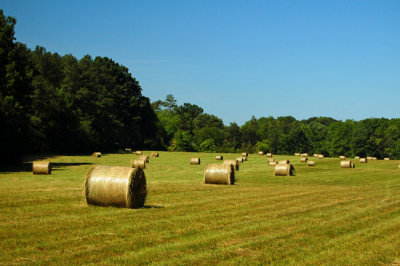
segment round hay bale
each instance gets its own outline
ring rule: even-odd
[[[235,180],[234,169],[233,165],[231,164],[211,164],[207,165],[204,172],[204,176],[203,183],[206,184],[220,184],[233,185]]]
[[[143,206],[147,192],[145,174],[141,168],[133,168],[113,166],[94,166],[89,171],[86,177],[85,190],[86,200],[87,204],[102,206],[110,206],[132,208],[139,208]]]
[[[308,153],[303,153],[302,152],[301,157],[308,157]]]
[[[360,159],[360,156],[355,156],[354,159]]]
[[[143,152],[141,151],[136,151],[136,155],[143,155]]]
[[[339,156],[339,159],[343,160],[346,159],[346,156]]]
[[[318,155],[320,154],[313,154],[313,157],[318,158]]]
[[[340,162],[340,167],[343,168],[354,168],[353,163],[351,161],[347,160],[344,160]]]
[[[276,161],[271,161],[267,163],[271,166],[275,166],[277,164]]]
[[[315,166],[315,162],[313,161],[308,161],[307,164],[309,166]]]
[[[152,155],[150,156],[155,157],[159,157],[159,153],[157,152],[152,152]]]
[[[291,176],[293,175],[294,167],[289,163],[287,164],[276,164],[275,166],[274,175],[277,176]]]
[[[262,155],[260,156],[264,155],[264,152],[263,151],[259,151],[258,154],[258,155]]]
[[[243,158],[241,157],[237,158],[236,157],[236,161],[240,162],[238,163],[243,163]]]
[[[360,158],[359,161],[361,163],[368,163],[368,159],[366,158]]]
[[[51,163],[47,161],[34,161],[32,164],[32,170],[33,174],[43,175],[47,175],[51,174]]]
[[[308,160],[308,158],[307,157],[303,157],[299,160],[302,162],[307,162]]]
[[[190,165],[200,165],[200,158],[191,158],[190,161]]]
[[[143,159],[135,159],[131,160],[132,169],[133,168],[140,168],[145,169],[146,163],[147,162]]]
[[[391,159],[387,157],[385,158],[384,159],[384,160],[389,161]]]
[[[231,164],[233,165],[235,170],[238,171],[239,171],[239,162],[236,160],[226,160],[225,159],[224,164]]]
[[[274,158],[270,158],[269,157],[268,162],[275,162],[275,159]]]
[[[300,156],[300,153],[296,153],[293,155],[297,156]]]
[[[243,161],[248,161],[248,157],[242,157]]]
[[[223,156],[222,155],[218,155],[217,157],[216,155],[216,160],[223,160]]]
[[[142,159],[146,161],[146,163],[150,163],[149,162],[150,157],[147,155],[141,155],[140,154],[139,159]]]
[[[246,152],[244,153],[242,153],[241,156],[243,157],[247,157],[248,155],[248,153]]]
[[[365,158],[367,158],[367,160],[373,160],[373,157],[369,156]]]
[[[100,158],[102,156],[101,152],[94,152],[93,154],[92,152],[92,157]]]
[[[266,156],[268,157],[272,157],[273,156],[272,153],[267,153]]]
[[[323,159],[324,157],[324,155],[323,154],[319,154],[318,157],[318,159]]]
[[[133,153],[132,152],[131,148],[125,148],[125,152],[131,154],[129,153]]]
[[[372,157],[372,160],[377,160],[377,157]]]
[[[280,164],[290,164],[290,161],[288,160],[281,160],[277,163]]]

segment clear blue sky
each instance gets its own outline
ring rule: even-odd
[[[199,105],[207,112],[222,118],[226,125],[233,121],[241,124],[252,117],[291,115],[300,120],[315,116],[327,116],[342,120],[375,117],[400,118],[400,1],[186,1],[106,1],[84,0],[79,1],[1,0],[0,7],[6,15],[17,17],[16,36],[18,41],[25,43],[31,48],[40,45],[62,55],[70,53],[79,58],[86,54],[94,56],[106,56],[127,67],[140,83],[143,89],[143,94],[153,101],[164,98],[169,92],[176,97],[179,105],[187,102]]]

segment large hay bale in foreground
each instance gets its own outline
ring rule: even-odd
[[[133,159],[132,161],[131,159],[131,164],[132,168],[140,168],[145,169],[146,165],[146,161],[143,159]]]
[[[389,161],[391,159],[387,157],[385,158],[384,159],[384,160]]]
[[[267,153],[266,156],[268,157],[272,157],[273,156],[272,153]]]
[[[33,174],[44,175],[52,174],[51,173],[51,163],[48,161],[34,161],[32,164],[32,170]]]
[[[136,151],[136,153],[135,151],[136,155],[143,155],[143,152],[141,151]]]
[[[151,156],[154,157],[159,157],[159,153],[157,152],[152,152]]]
[[[91,156],[93,157],[100,158],[102,156],[101,152],[94,152],[94,154],[93,152]]]
[[[355,168],[354,162],[353,164],[351,161],[347,160],[343,160],[342,162],[341,160],[340,167],[343,168]]]
[[[340,160],[345,160],[346,158],[346,156],[342,156],[344,155],[340,156],[339,157]]]
[[[274,175],[277,176],[292,176],[293,174],[294,168],[290,163],[286,164],[282,164],[278,163],[280,164],[275,165]]]
[[[368,159],[366,158],[360,158],[359,161],[361,163],[368,163]]]
[[[231,164],[211,164],[207,165],[204,172],[204,176],[203,183],[206,184],[223,184],[230,185],[234,184],[235,178],[233,165]]]
[[[248,153],[246,152],[244,153],[243,154],[242,152],[241,157],[247,157],[248,155]]]
[[[290,164],[290,161],[288,160],[281,160],[277,163],[280,164]]]
[[[307,162],[308,160],[308,158],[307,157],[303,157],[299,160],[302,162]]]
[[[240,162],[238,163],[243,163],[243,158],[241,157],[237,158],[236,157],[236,161]]]
[[[216,155],[216,160],[223,160],[223,156],[222,155],[218,155],[217,157]]]
[[[147,192],[145,174],[141,168],[133,168],[113,166],[94,166],[89,171],[86,177],[85,190],[86,200],[89,205],[110,206],[132,208],[138,208],[143,206]]]
[[[308,161],[307,164],[309,166],[315,166],[315,162],[313,161]]]
[[[231,164],[233,165],[235,170],[238,171],[239,169],[239,162],[236,160],[226,160],[225,159],[224,164]]]
[[[260,156],[264,155],[264,152],[263,151],[259,151],[258,154],[258,155],[262,155]]]
[[[141,155],[140,154],[139,159],[142,159],[146,161],[146,163],[150,163],[149,162],[150,157],[147,155]]]
[[[191,158],[190,161],[190,165],[200,165],[201,161],[200,162],[200,158]]]

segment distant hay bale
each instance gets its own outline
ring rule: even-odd
[[[384,159],[384,160],[389,161],[391,159],[387,157],[385,158]]]
[[[365,158],[367,158],[367,160],[373,160],[373,157],[369,156]]]
[[[372,160],[377,160],[377,157],[372,157]]]
[[[301,157],[308,157],[308,153],[303,153],[302,152]]]
[[[101,152],[94,152],[93,154],[92,152],[92,157],[94,157],[98,158],[102,157],[102,156]]]
[[[190,161],[190,165],[200,165],[200,158],[191,158]]]
[[[320,154],[315,154],[317,153],[313,154],[313,157],[318,158],[318,155]]]
[[[248,157],[242,157],[243,161],[248,161]]]
[[[133,159],[132,161],[131,159],[131,164],[132,168],[140,168],[145,169],[146,165],[146,161],[143,159]]]
[[[237,158],[236,157],[236,161],[240,162],[238,163],[243,163],[243,158],[241,157]]]
[[[51,163],[48,161],[34,161],[32,164],[32,170],[33,174],[42,175],[47,175],[51,174]]]
[[[235,180],[235,172],[232,164],[210,164],[208,165],[207,165],[204,171],[204,176],[203,183],[206,184],[220,184],[233,185]]]
[[[352,162],[348,160],[344,160],[340,162],[340,167],[343,168],[355,168],[354,162],[353,164]]]
[[[346,159],[346,156],[339,156],[339,159],[343,160]]]
[[[315,166],[315,162],[313,161],[308,161],[307,164],[309,166]]]
[[[280,163],[275,165],[274,175],[277,176],[292,176],[293,174],[294,168],[290,163],[286,164],[280,164]]]
[[[275,166],[277,164],[276,161],[271,161],[267,163],[271,166]]]
[[[216,158],[216,160],[223,160],[223,156],[221,155],[217,155]]]
[[[360,159],[360,156],[355,156],[354,159]]]
[[[290,161],[288,160],[281,160],[277,163],[280,164],[290,164]]]
[[[275,162],[275,159],[274,158],[270,158],[269,157],[268,162]]]
[[[85,190],[86,200],[87,204],[102,206],[110,206],[130,208],[138,208],[143,207],[147,192],[145,174],[141,168],[133,168],[113,166],[94,166],[89,171],[86,177]]]
[[[233,165],[235,170],[238,171],[239,169],[239,162],[236,160],[226,160],[225,159],[224,164],[231,164]]]
[[[136,151],[136,155],[143,155],[143,152],[141,151]]]
[[[308,160],[308,158],[307,157],[303,157],[299,160],[302,162],[307,162]]]
[[[319,154],[318,157],[318,159],[324,159],[324,155],[323,154]]]
[[[155,157],[159,157],[159,153],[157,152],[152,152],[152,155],[150,156]]]
[[[125,148],[125,152],[131,154],[129,153],[133,153],[132,152],[131,148]]]
[[[368,159],[366,158],[360,158],[359,161],[361,163],[368,163]]]
[[[140,154],[139,159],[142,159],[146,161],[146,163],[150,163],[149,162],[150,157],[147,155],[141,155]]]
[[[293,155],[297,156],[300,156],[300,153],[296,153]]]
[[[248,153],[246,152],[244,153],[243,154],[242,152],[241,157],[248,157]]]
[[[272,153],[267,153],[266,156],[268,157],[272,157],[273,156]]]
[[[259,155],[264,155],[264,152],[263,151],[259,151],[258,154]]]

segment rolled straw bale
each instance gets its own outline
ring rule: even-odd
[[[159,157],[159,153],[157,152],[152,152],[152,157]]]
[[[389,161],[391,159],[387,157],[385,158],[384,159],[384,160]]]
[[[290,161],[288,160],[281,160],[277,163],[280,164],[290,164]]]
[[[301,157],[308,157],[308,153],[303,153],[302,152]]]
[[[133,153],[132,152],[131,148],[125,148],[125,152],[131,154],[129,153]]]
[[[142,159],[146,161],[146,163],[150,163],[149,162],[150,157],[147,155],[141,155],[140,154],[139,159]]]
[[[343,160],[346,159],[346,156],[339,156],[339,159]]]
[[[233,165],[235,170],[238,171],[239,169],[239,162],[236,160],[226,160],[225,159],[224,164],[231,164]]]
[[[360,159],[360,156],[355,156],[354,159]]]
[[[143,155],[143,152],[141,151],[136,151],[136,155]]]
[[[302,162],[307,162],[308,160],[308,158],[307,157],[303,157],[299,160]]]
[[[275,166],[277,164],[276,161],[270,161],[267,163],[271,166]]]
[[[270,158],[269,157],[268,162],[275,162],[275,159],[274,158]]]
[[[353,164],[354,165],[351,161],[347,160],[344,160],[340,162],[340,167],[343,168],[354,168]]]
[[[368,160],[373,160],[373,157],[368,156],[367,159]]]
[[[242,157],[243,161],[248,161],[248,157]]]
[[[223,160],[223,156],[222,155],[218,155],[217,157],[216,155],[216,160]]]
[[[234,184],[235,178],[233,165],[231,164],[211,164],[207,165],[204,172],[204,176],[203,183],[206,184],[224,184],[229,185]]]
[[[268,157],[272,157],[272,153],[267,153],[266,156]]]
[[[377,157],[372,157],[372,160],[377,160]]]
[[[313,154],[313,157],[317,158],[319,154]]]
[[[293,155],[297,156],[300,156],[300,153],[296,153]]]
[[[324,155],[323,154],[319,154],[318,157],[318,159],[323,159],[324,157]]]
[[[51,174],[51,163],[47,161],[34,161],[32,164],[32,170],[33,174],[45,175],[50,174]]]
[[[264,152],[263,151],[259,151],[258,154],[259,155],[264,155]]]
[[[133,168],[140,168],[145,169],[146,163],[147,162],[143,159],[135,159],[131,160],[132,169]]]
[[[368,163],[368,159],[366,158],[360,158],[359,161],[361,163]]]
[[[93,154],[92,152],[92,157],[100,158],[102,156],[101,152],[94,152]]]
[[[102,206],[110,206],[132,208],[139,208],[143,206],[147,192],[145,174],[141,168],[133,168],[113,166],[94,166],[89,171],[86,177],[85,192],[87,204]]]
[[[200,165],[200,158],[191,158],[190,160],[190,164],[193,165]]]
[[[240,163],[243,163],[243,158],[241,157],[235,159]]]
[[[248,155],[248,153],[246,152],[244,153],[243,154],[242,152],[241,157],[247,157]]]
[[[307,164],[309,166],[315,166],[315,162],[313,161],[308,161]]]
[[[289,163],[287,164],[276,164],[275,166],[274,175],[277,176],[292,176],[293,174],[294,167]]]

